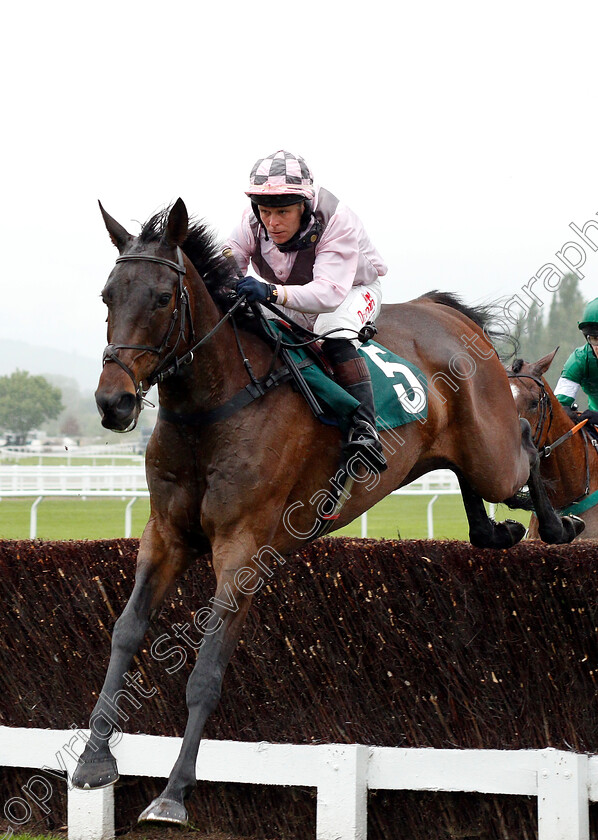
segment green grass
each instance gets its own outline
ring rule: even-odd
[[[391,539],[424,539],[428,537],[427,520],[427,506],[431,496],[388,496],[368,512],[368,537]],[[439,495],[433,506],[434,539],[468,539],[468,526],[461,497],[456,495]],[[530,513],[521,511],[511,511],[503,505],[498,505],[494,517],[499,521],[507,518],[516,519],[528,526]],[[348,526],[338,531],[336,535],[359,537],[361,533],[361,523],[358,518]]]
[[[65,833],[57,834],[47,834],[42,835],[38,834],[34,835],[26,832],[24,833],[17,833],[15,832],[12,836],[18,840],[57,840],[57,838],[65,838]]]
[[[42,500],[37,509],[37,537],[46,540],[62,540],[107,539],[125,536],[125,510],[130,499],[110,498],[65,498],[47,497]],[[30,513],[34,498],[3,498],[0,502],[0,539],[29,539]],[[140,536],[149,516],[149,498],[139,498],[132,507],[132,536]]]
[[[47,497],[37,507],[37,538],[49,540],[109,539],[124,536],[126,499],[115,498],[105,499],[55,498]],[[401,496],[389,496],[368,512],[368,537],[390,539],[427,539],[427,496]],[[435,539],[467,539],[467,524],[460,496],[440,495],[433,506],[434,534]],[[30,512],[34,498],[5,498],[0,501],[0,539],[28,539]],[[132,536],[139,537],[149,516],[149,499],[140,497],[132,507]],[[509,511],[505,506],[497,506],[496,519],[513,518],[528,524],[530,513]],[[359,537],[361,533],[361,523],[359,518],[335,535]]]

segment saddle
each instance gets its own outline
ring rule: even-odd
[[[325,376],[342,387],[335,376],[333,364],[324,351],[323,346],[324,339],[287,316],[281,317],[279,309],[266,302],[261,304],[277,315],[276,319],[267,319],[259,305],[248,305],[251,316],[243,325],[261,337],[288,365],[288,353],[283,353],[290,348],[284,346],[292,343],[294,349],[303,351],[307,357],[323,372]],[[370,340],[378,333],[373,322],[367,321],[356,336],[362,344]],[[309,387],[299,367],[295,370],[291,364],[291,372],[294,376],[296,388],[304,394]],[[313,412],[315,406],[314,401],[307,399]],[[321,410],[315,415],[321,420],[323,412]]]

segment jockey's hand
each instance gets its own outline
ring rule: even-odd
[[[246,276],[237,283],[237,294],[245,294],[247,299],[250,303],[266,301],[269,299],[271,292],[271,286],[250,276]]]
[[[592,410],[585,410],[579,415],[578,422],[587,419],[589,423],[593,424],[594,426],[598,426],[598,411]]]

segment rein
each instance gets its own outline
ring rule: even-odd
[[[251,382],[226,403],[210,411],[193,414],[181,414],[160,408],[160,416],[171,423],[200,426],[212,424],[228,417],[274,388],[290,380],[294,381],[316,417],[322,416],[323,410],[301,374],[301,368],[311,365],[311,360],[298,364],[292,358],[281,339],[277,340],[268,374],[262,378],[256,377],[241,344],[233,314],[246,302],[246,295],[239,295],[237,300],[212,329],[183,354],[177,357],[176,353],[185,336],[188,326],[191,342],[196,338],[191,314],[188,291],[183,281],[186,271],[181,248],[177,246],[177,262],[165,258],[143,254],[124,255],[117,258],[116,263],[131,261],[145,261],[164,265],[177,272],[178,278],[177,304],[173,310],[170,323],[159,346],[122,344],[108,344],[103,351],[102,365],[112,362],[118,364],[133,382],[138,405],[142,407],[146,394],[153,385],[177,373],[192,362],[196,351],[210,339],[231,318],[238,349]],[[137,381],[132,370],[117,354],[119,350],[134,350],[156,354],[159,359],[157,367],[146,379],[147,387]],[[173,334],[178,319],[180,328],[173,348],[160,360]],[[283,362],[283,368],[274,371],[276,359],[280,356]],[[263,325],[265,320],[257,308],[253,306],[254,315],[259,315]],[[316,335],[311,340],[318,340]]]

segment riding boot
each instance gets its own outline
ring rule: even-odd
[[[347,339],[326,339],[323,344],[323,350],[331,362],[336,381],[352,396],[360,403],[352,415],[345,451],[349,457],[360,454],[373,472],[380,473],[388,468],[376,426],[374,401],[370,375],[366,362],[359,354],[351,341]]]

